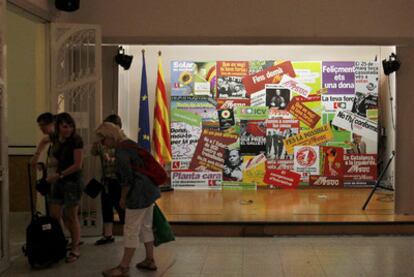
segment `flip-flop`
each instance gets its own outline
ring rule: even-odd
[[[65,262],[68,263],[72,263],[78,260],[80,256],[80,254],[76,253],[71,251],[67,257],[66,256]]]

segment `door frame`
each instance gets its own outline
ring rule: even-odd
[[[1,208],[0,221],[0,272],[2,272],[10,266],[9,245],[9,192],[8,159],[7,121],[7,109],[6,62],[6,55],[7,45],[5,40],[6,12],[6,0],[0,0],[0,198],[1,196],[0,203]]]

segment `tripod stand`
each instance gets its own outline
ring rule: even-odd
[[[388,168],[395,156],[395,151],[392,151],[391,155],[388,160],[386,165],[380,174],[370,194],[362,208],[362,210],[365,210],[370,200],[375,192],[375,191],[377,188],[381,188],[387,190],[394,191],[394,189],[387,187],[381,186],[380,183],[386,172]]]

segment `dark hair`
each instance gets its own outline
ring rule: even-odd
[[[73,136],[76,132],[76,125],[74,120],[70,114],[65,112],[61,113],[59,113],[55,118],[55,131],[58,136],[59,134],[59,125],[62,125],[60,124],[65,123],[72,126],[74,129]]]
[[[121,129],[122,127],[122,122],[120,117],[116,114],[112,114],[108,116],[107,116],[104,121],[105,122],[109,122],[114,124],[120,127]]]
[[[236,151],[238,156],[239,160],[238,164],[235,166],[238,166],[242,164],[243,163],[243,159],[241,155],[240,150],[236,148],[235,149],[231,149],[227,148],[225,150],[225,165],[226,165],[230,168],[234,168],[234,167],[231,163],[229,159],[230,155],[230,154],[232,151]]]
[[[40,114],[37,118],[37,123],[42,123],[40,122],[47,124],[53,123],[54,122],[54,118],[53,114],[49,112],[47,112]]]

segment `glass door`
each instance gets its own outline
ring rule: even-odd
[[[51,110],[58,113],[63,112],[68,112],[73,116],[76,122],[77,132],[83,139],[85,147],[83,166],[83,173],[85,184],[93,177],[98,165],[95,157],[91,156],[89,151],[94,139],[93,131],[102,122],[101,70],[101,32],[99,27],[95,25],[88,25],[53,23],[51,27],[51,78],[52,106]],[[100,203],[99,198],[93,199],[85,195],[82,199],[81,206],[81,219],[82,235],[98,235],[101,233],[102,223],[100,212]]]

